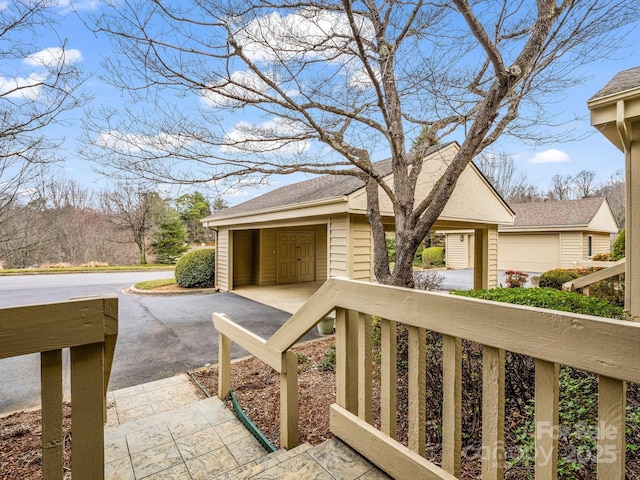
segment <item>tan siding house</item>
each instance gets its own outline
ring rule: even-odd
[[[618,226],[606,198],[598,197],[568,201],[510,204],[516,216],[514,225],[502,225],[499,229],[499,241],[498,264],[500,269],[508,269],[532,272],[542,272],[557,268],[573,268],[580,262],[591,259],[595,254],[610,253],[610,234],[618,232]]]
[[[203,219],[204,226],[217,230],[218,246],[216,262],[216,286],[222,291],[230,291],[239,286],[252,284],[259,286],[325,280],[329,277],[343,276],[368,281],[373,280],[373,241],[370,226],[366,218],[366,194],[363,182],[355,176],[325,175],[294,184],[285,186]],[[484,286],[497,286],[497,250],[494,246],[498,225],[513,223],[513,213],[474,165],[470,164],[461,175],[454,191],[435,226],[438,230],[469,229],[483,240],[471,246],[472,259],[477,257],[478,283]],[[416,191],[417,199],[426,196],[459,148],[455,142],[435,147],[427,152]],[[381,192],[381,209],[389,231],[393,230],[393,208],[385,194]],[[391,165],[389,160],[376,163],[376,170],[387,173],[386,180],[392,184]]]

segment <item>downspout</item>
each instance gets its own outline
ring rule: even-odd
[[[630,126],[628,122],[625,118],[625,101],[622,99],[616,102],[616,128],[624,149],[625,159],[625,179],[626,183],[625,192],[625,203],[627,211],[625,215],[625,224],[624,228],[626,233],[625,252],[626,263],[625,264],[625,274],[627,285],[625,289],[625,309],[631,311],[632,307],[631,288],[632,280],[631,276],[632,256],[632,251],[633,231],[633,221],[631,211],[632,198],[630,185],[633,185],[631,161],[631,143]],[[638,309],[634,308],[634,311]]]

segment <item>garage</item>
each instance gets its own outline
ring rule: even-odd
[[[559,234],[533,234],[523,235],[499,233],[499,257],[498,261],[499,269],[508,270],[515,270],[531,272],[544,272],[556,268],[561,265],[560,250],[560,238]]]

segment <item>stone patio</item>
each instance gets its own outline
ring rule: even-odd
[[[339,440],[333,439],[314,447],[306,443],[290,451],[280,450],[269,454],[218,397],[206,398],[185,374],[112,392],[108,396],[108,420],[105,430],[105,472],[107,480],[149,480],[182,479],[190,480],[219,479],[317,479],[372,480],[389,478]]]

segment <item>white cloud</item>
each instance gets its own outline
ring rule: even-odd
[[[9,4],[7,1],[0,1],[0,11],[4,11],[5,10],[8,8]]]
[[[95,10],[101,6],[101,0],[58,0],[57,5],[63,12],[78,11],[90,11]]]
[[[47,67],[56,65],[74,63],[82,61],[83,57],[80,51],[76,49],[63,49],[59,47],[50,47],[30,55],[23,62],[32,67]]]
[[[282,17],[277,11],[259,18],[237,28],[236,37],[241,45],[245,54],[254,61],[290,60],[297,57],[308,60],[315,58],[325,59],[337,63],[343,63],[342,59],[345,50],[351,47],[355,51],[353,43],[351,30],[347,17],[343,14],[315,9],[303,9],[298,12]],[[366,38],[373,38],[374,32],[370,22],[362,18],[356,18],[362,36]]]
[[[210,89],[201,91],[201,97],[204,104],[210,107],[220,106],[231,107],[236,106],[247,101],[257,101],[262,97],[262,93],[266,93],[269,89],[269,85],[254,73],[246,71],[236,71],[231,75],[230,79],[211,86]],[[242,100],[235,100],[235,97]]]
[[[298,128],[282,119],[275,118],[260,125],[253,125],[247,122],[240,122],[235,125],[232,131],[226,135],[226,144],[220,149],[229,152],[277,153],[282,154],[300,154],[306,152],[310,147],[310,142],[307,140],[295,140],[295,137],[301,133]]]
[[[570,162],[570,157],[566,152],[556,149],[550,149],[540,152],[536,153],[529,161],[529,163],[534,164],[559,163],[566,163]]]
[[[4,77],[0,77],[0,95],[6,98],[19,98],[29,100],[33,100],[37,98],[41,90],[41,83],[46,79],[46,75],[33,73],[27,77],[16,77],[10,78]]]

